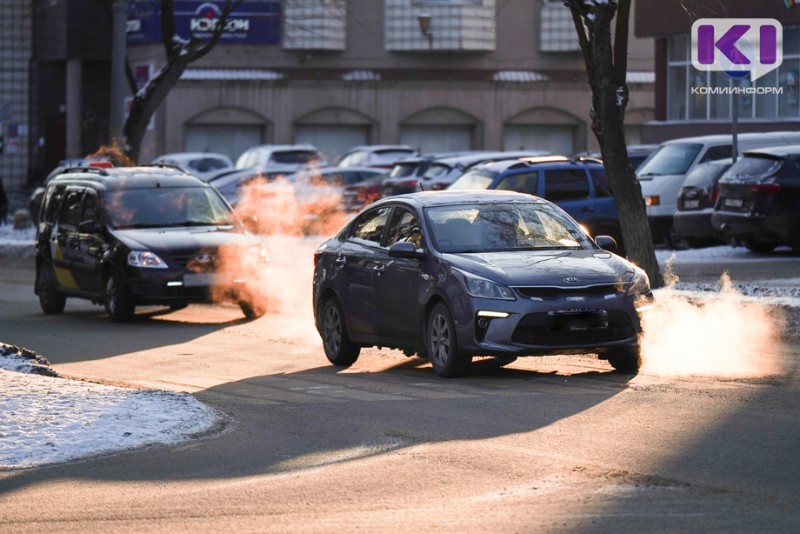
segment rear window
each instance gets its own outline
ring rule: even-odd
[[[697,166],[688,174],[684,184],[686,186],[706,186],[713,185],[716,179],[730,167],[730,164],[721,164],[710,163]]]
[[[533,172],[523,172],[514,174],[507,176],[500,180],[495,189],[513,191],[531,194],[537,194],[538,192],[539,173],[535,171]]]
[[[459,190],[484,190],[489,188],[498,173],[482,169],[476,169],[466,173],[453,182],[448,189]]]
[[[759,156],[750,156],[746,155],[730,167],[720,180],[730,183],[740,182],[744,183],[757,182],[768,176],[774,175],[782,165],[783,160]]]
[[[417,168],[420,164],[415,162],[413,163],[396,163],[392,169],[389,177],[396,178],[401,178],[410,176],[414,175]]]
[[[636,171],[637,177],[658,175],[681,174],[685,174],[697,157],[703,146],[702,144],[696,143],[675,143],[660,146]],[[727,157],[731,157],[729,152]]]
[[[274,152],[269,160],[274,163],[285,164],[304,164],[318,159],[317,153],[310,151],[281,151],[279,152]]]

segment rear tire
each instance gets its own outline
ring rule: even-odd
[[[638,348],[624,347],[626,348],[617,348],[610,350],[607,354],[608,361],[615,370],[627,373],[637,373],[641,366],[641,360],[640,349]]]
[[[40,269],[38,278],[37,278],[39,302],[44,313],[49,314],[61,314],[65,308],[66,297],[57,291],[57,283],[52,269],[48,266],[42,266]]]
[[[105,307],[112,322],[126,322],[132,319],[135,311],[135,306],[132,294],[127,286],[122,282],[117,274],[112,272],[108,276],[106,282]]]
[[[427,353],[435,372],[441,377],[457,377],[465,375],[469,369],[472,358],[461,354],[459,349],[453,320],[447,307],[442,303],[437,303],[429,316],[425,335]]]
[[[351,341],[347,332],[346,319],[340,304],[335,297],[330,297],[323,302],[319,321],[324,350],[327,358],[333,365],[342,366],[350,366],[358,359],[360,352],[360,347]]]

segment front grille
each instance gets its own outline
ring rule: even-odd
[[[619,310],[585,310],[581,311],[572,311],[528,314],[520,320],[512,336],[512,341],[517,344],[558,347],[578,346],[625,340],[636,336],[636,328],[626,312]]]
[[[520,287],[515,287],[516,291],[522,296],[530,298],[551,299],[569,297],[594,297],[621,294],[624,290],[624,285],[620,283],[618,284],[605,284],[577,287],[542,286]]]
[[[217,253],[200,251],[197,253],[171,256],[172,261],[181,267],[194,272],[212,272],[217,269],[218,261]]]

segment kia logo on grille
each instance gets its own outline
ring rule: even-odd
[[[569,284],[581,282],[580,281],[580,279],[576,277],[567,277],[563,280],[567,283],[571,283]]]

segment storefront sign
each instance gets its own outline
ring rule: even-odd
[[[229,16],[219,43],[276,44],[280,43],[280,2],[273,0],[243,0]],[[218,23],[225,1],[208,2],[175,0],[174,4],[175,26],[179,36],[187,40],[192,36],[203,39],[209,39]],[[161,43],[161,2],[157,0],[132,0],[129,5],[129,11],[127,23],[127,39],[129,45],[156,43]]]

